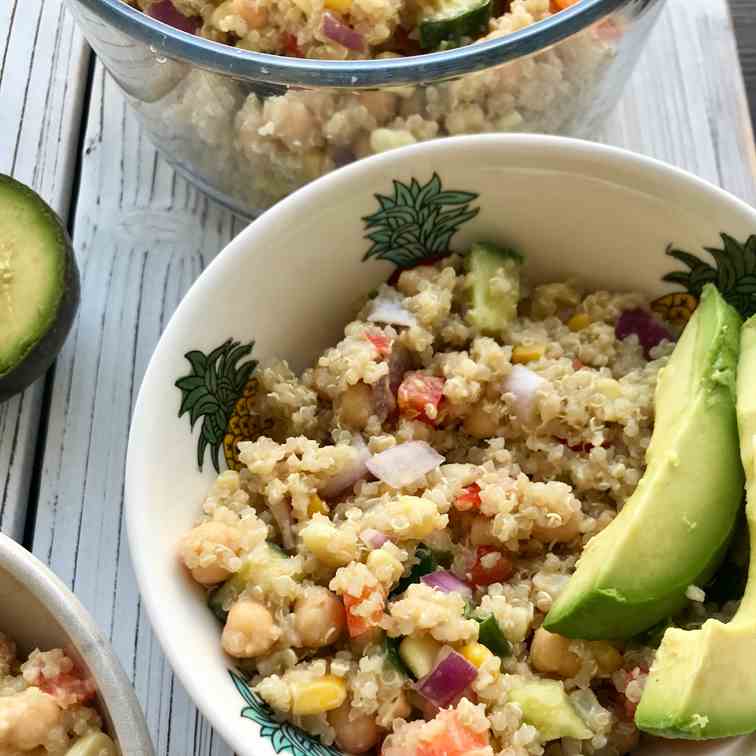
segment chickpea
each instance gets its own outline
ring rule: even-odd
[[[398,696],[391,702],[382,706],[380,710],[380,715],[377,721],[380,726],[390,730],[393,728],[393,723],[399,719],[408,719],[412,712],[412,707],[403,691],[399,691]]]
[[[0,697],[0,751],[29,751],[45,744],[51,729],[62,724],[63,713],[53,697],[35,687],[31,687],[11,696]]]
[[[482,439],[490,438],[496,436],[498,428],[498,423],[496,415],[489,409],[488,411],[482,402],[480,402],[471,408],[464,420],[463,426],[464,432],[475,438]]]
[[[475,546],[492,545],[500,545],[500,541],[492,534],[491,527],[492,521],[484,516],[478,515],[473,518],[470,527],[470,543]]]
[[[621,653],[612,645],[605,641],[594,641],[587,644],[595,659],[601,674],[608,676],[620,669],[623,665],[623,658]]]
[[[535,633],[530,650],[530,662],[537,671],[555,675],[564,678],[569,678],[577,675],[581,667],[581,659],[569,649],[570,640],[557,634],[552,633],[541,627]]]
[[[361,381],[346,390],[338,400],[336,409],[339,420],[342,424],[357,429],[364,429],[372,412],[372,388]]]
[[[228,578],[231,572],[216,560],[207,565],[200,565],[196,564],[198,556],[209,552],[229,550],[237,555],[241,549],[238,532],[227,524],[215,521],[208,521],[194,528],[183,537],[180,546],[180,555],[185,565],[189,568],[194,580],[203,585],[210,585],[221,582]]]
[[[267,11],[263,8],[254,0],[234,0],[234,11],[244,19],[250,29],[258,29],[263,27],[267,21]]]
[[[533,538],[546,543],[564,543],[574,540],[580,533],[579,517],[573,513],[567,521],[556,527],[547,527],[534,523],[532,529],[532,534]]]
[[[345,625],[345,612],[344,607],[335,594],[323,586],[314,586],[307,589],[304,594],[296,601],[294,616],[294,627],[300,639],[302,646],[309,648],[320,648],[335,642],[342,635]]]
[[[328,713],[328,719],[335,732],[335,740],[340,749],[349,753],[359,754],[368,752],[380,741],[381,731],[373,717],[357,713],[350,717],[351,709],[349,702],[338,708]]]
[[[274,622],[271,613],[266,607],[251,599],[241,599],[231,606],[222,635],[221,642],[224,649],[229,655],[239,658],[250,658],[262,655],[269,651],[281,635],[281,630]]]

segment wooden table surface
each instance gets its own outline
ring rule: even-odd
[[[70,225],[82,273],[82,303],[78,321],[54,369],[24,394],[0,406],[0,528],[30,548],[72,588],[108,634],[142,701],[158,754],[181,756],[229,753],[174,678],[153,635],[139,597],[128,554],[123,521],[123,477],[130,415],[146,364],[164,326],[185,291],[211,258],[243,227],[243,223],[177,176],[147,141],[115,84],[107,77],[58,0],[6,0],[0,4],[0,170],[37,189]],[[756,152],[730,12],[726,0],[669,0],[623,100],[603,132],[603,141],[633,149],[686,168],[756,205]],[[732,0],[743,58],[756,104],[756,0]]]

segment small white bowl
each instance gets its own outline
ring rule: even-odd
[[[280,203],[238,236],[203,273],[181,303],[161,339],[148,368],[136,406],[130,440],[126,484],[129,543],[140,587],[152,624],[178,676],[205,715],[240,755],[338,753],[316,744],[293,727],[274,722],[267,709],[232,672],[232,662],[221,652],[218,623],[205,606],[201,589],[188,578],[176,559],[176,543],[195,521],[215,473],[213,459],[222,470],[224,428],[243,389],[243,373],[236,372],[216,391],[215,420],[190,426],[176,381],[192,372],[188,359],[199,362],[229,339],[255,346],[250,356],[259,361],[282,356],[298,371],[309,365],[324,348],[335,343],[363,298],[405,259],[441,244],[437,224],[424,230],[410,225],[377,249],[383,259],[369,254],[367,218],[397,200],[407,206],[418,193],[453,192],[438,199],[449,210],[466,206],[471,214],[451,240],[451,249],[466,249],[474,240],[490,240],[511,246],[526,254],[528,278],[539,280],[577,276],[589,286],[643,291],[658,312],[680,312],[693,304],[697,284],[719,274],[726,295],[744,307],[756,309],[756,298],[732,287],[734,279],[756,268],[756,242],[741,251],[719,235],[744,243],[756,230],[756,212],[732,196],[692,176],[648,158],[596,144],[550,137],[489,135],[439,140],[376,156],[318,180]],[[697,756],[743,756],[756,750],[756,739],[692,746]],[[733,268],[720,271],[706,247],[725,248]],[[682,745],[665,741],[657,746],[667,756],[692,752]],[[676,272],[691,272],[685,260],[695,267],[688,293]],[[680,249],[696,258],[673,254]],[[239,366],[251,357],[239,355]]]
[[[44,650],[62,648],[95,682],[97,689],[97,707],[103,719],[103,728],[116,742],[124,756],[155,756],[144,717],[132,686],[110,647],[87,611],[58,578],[34,556],[5,535],[0,534],[0,630],[15,642],[22,656],[37,648]]]

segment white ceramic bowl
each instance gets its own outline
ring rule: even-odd
[[[423,253],[438,237],[411,227],[378,250],[383,259],[367,255],[366,218],[395,196],[404,204],[425,185],[424,197],[442,187],[447,210],[464,205],[480,209],[451,239],[451,248],[464,249],[474,240],[487,239],[510,245],[526,254],[528,277],[538,280],[577,276],[590,286],[643,291],[659,312],[690,305],[699,285],[716,275],[727,296],[743,307],[756,309],[749,271],[756,269],[756,238],[746,251],[727,242],[727,254],[742,258],[720,270],[705,247],[725,247],[721,232],[742,243],[756,230],[756,211],[715,187],[658,162],[604,146],[549,137],[492,135],[441,140],[373,157],[317,181],[281,202],[237,237],[200,276],[169,323],[148,368],[134,414],[127,469],[127,510],[129,541],[141,591],[154,628],[175,670],[198,706],[239,754],[263,756],[286,749],[294,756],[335,751],[316,746],[294,728],[273,722],[264,706],[231,673],[232,663],[221,652],[218,623],[204,605],[202,592],[179,567],[175,545],[197,518],[203,498],[215,475],[213,457],[223,466],[223,429],[244,386],[228,382],[217,390],[216,421],[190,427],[188,415],[180,416],[181,393],[174,383],[191,371],[186,356],[199,361],[229,339],[255,346],[251,356],[261,361],[279,355],[300,371],[325,348],[335,343],[361,300],[400,264]],[[697,746],[696,756],[743,756],[756,750],[756,740]],[[693,292],[686,292],[676,271],[692,272],[680,259],[665,253],[669,250],[686,250],[695,269],[686,280]],[[666,741],[656,750],[669,756],[692,752]],[[428,183],[436,173],[441,187]]]
[[[36,558],[5,535],[0,534],[0,630],[16,642],[22,655],[36,649],[63,648],[70,657],[91,676],[97,686],[97,707],[102,716],[105,731],[114,738],[124,756],[155,756],[143,715],[134,690],[109,645],[86,610],[58,578]]]

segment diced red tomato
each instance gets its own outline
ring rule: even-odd
[[[440,420],[439,409],[443,396],[444,379],[440,377],[430,376],[417,372],[410,372],[405,375],[398,389],[397,395],[399,410],[402,415],[411,419],[416,419],[435,426]]]
[[[476,483],[463,488],[461,492],[456,498],[454,504],[455,508],[460,511],[466,511],[479,508],[481,503],[480,492],[480,486]]]
[[[581,369],[585,366],[583,362],[577,358],[574,358],[573,361],[572,366],[573,364],[573,369],[577,371]]]
[[[360,597],[355,597],[349,594],[344,594],[342,598],[346,611],[347,628],[350,636],[353,638],[361,635],[377,625],[383,615],[383,606],[385,600],[379,588],[366,587]],[[353,610],[365,600],[376,593],[380,595],[380,607],[375,610],[369,617],[364,617],[353,613]]]
[[[551,11],[555,13],[565,9],[577,3],[580,0],[551,0]]]
[[[366,333],[365,336],[373,345],[376,349],[379,355],[386,358],[392,352],[392,339],[382,333]]]
[[[289,32],[283,32],[283,47],[285,52],[288,57],[303,57],[299,47],[296,35]]]
[[[481,546],[477,548],[475,561],[469,573],[469,579],[476,586],[484,586],[504,582],[510,578],[514,570],[511,558],[494,547],[486,546]],[[498,555],[497,559],[492,555]]]
[[[62,673],[55,678],[47,679],[42,678],[36,685],[43,691],[54,697],[61,707],[66,708],[74,705],[83,703],[95,697],[96,687],[92,680],[80,677],[74,672]]]
[[[420,738],[415,751],[415,756],[465,756],[471,752],[484,748],[489,745],[489,739],[488,732],[480,733],[474,731],[464,725],[459,718],[456,712],[452,710],[441,710],[434,720],[434,725],[430,739]],[[437,723],[443,723],[443,729],[438,728]]]

